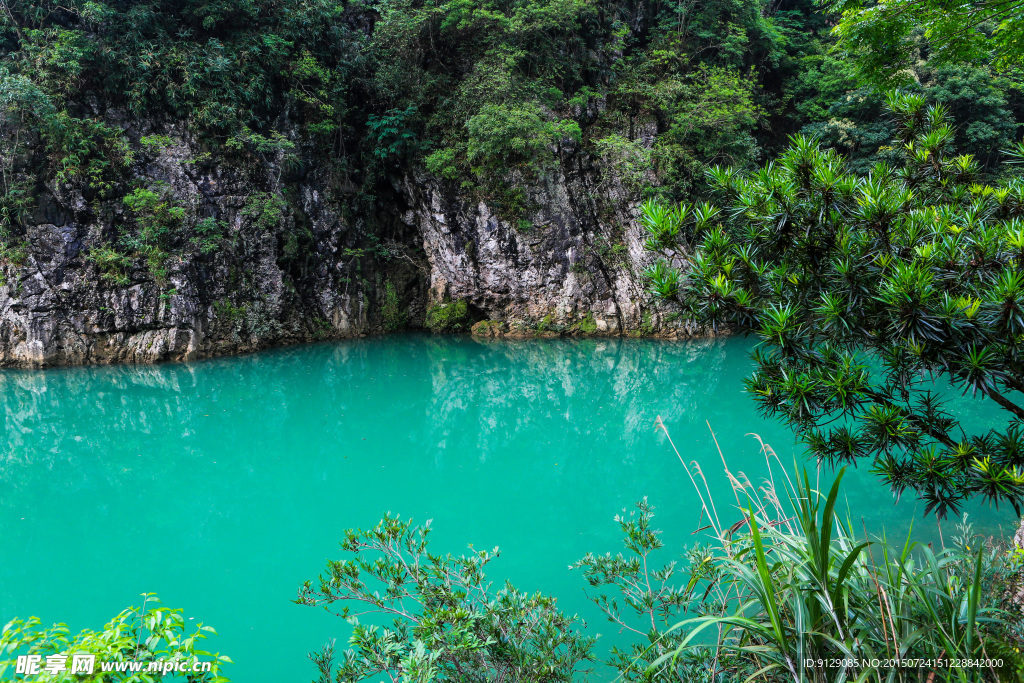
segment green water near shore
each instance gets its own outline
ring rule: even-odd
[[[757,432],[788,464],[797,452],[790,432],[758,417],[740,382],[749,371],[748,340],[732,339],[679,343],[635,340],[556,340],[480,343],[468,338],[409,335],[322,344],[187,364],[0,372],[0,405],[5,437],[0,458],[0,621],[29,616],[96,629],[147,591],[219,631],[211,645],[237,662],[226,671],[234,681],[306,681],[316,676],[306,655],[331,638],[346,638],[345,623],[319,610],[291,604],[301,581],[315,578],[329,558],[341,558],[338,542],[345,527],[371,526],[387,511],[434,523],[433,551],[502,547],[492,577],[555,595],[564,611],[579,613],[604,643],[619,637],[583,595],[584,580],[566,567],[588,552],[618,552],[622,544],[613,516],[645,495],[656,507],[656,526],[666,531],[663,560],[675,559],[699,523],[699,500],[655,420],[660,414],[685,459],[699,460],[716,494],[722,518],[736,518],[709,422],[732,469],[762,479],[765,459],[750,432]],[[920,519],[921,504],[906,500],[896,507],[888,491],[863,469],[850,473],[845,491],[853,520],[901,537],[914,517],[920,538],[933,541],[936,523]],[[982,530],[1010,529],[1013,513],[977,508],[972,517]]]

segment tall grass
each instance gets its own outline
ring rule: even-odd
[[[705,595],[714,594],[718,612],[684,620],[669,629],[668,636],[679,638],[677,646],[654,662],[653,668],[662,668],[692,649],[710,647],[715,656],[711,680],[793,681],[799,683],[983,681],[1018,681],[1024,666],[1006,611],[997,608],[1003,590],[987,579],[1005,555],[986,551],[983,543],[971,550],[968,532],[959,546],[935,550],[907,539],[896,547],[883,538],[858,537],[848,519],[844,521],[836,509],[844,473],[842,469],[826,492],[812,482],[805,468],[791,479],[770,447],[761,442],[768,468],[767,480],[755,487],[741,472],[734,477],[723,460],[740,521],[727,527],[721,522],[711,489],[697,462],[684,463],[716,538],[715,553],[721,575]]]

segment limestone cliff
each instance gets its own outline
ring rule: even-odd
[[[430,304],[465,299],[470,322],[489,321],[476,329],[487,335],[590,334],[687,334],[691,329],[662,315],[645,292],[641,274],[648,261],[635,220],[636,198],[622,187],[612,166],[574,148],[559,150],[559,167],[526,187],[529,210],[514,221],[499,216],[488,204],[417,169],[394,175],[367,209],[353,210],[348,198],[355,191],[311,162],[287,164],[280,154],[239,161],[224,153],[211,153],[183,127],[160,130],[160,147],[137,143],[153,130],[124,122],[126,133],[139,149],[130,171],[136,186],[162,185],[169,200],[184,211],[184,225],[214,219],[221,231],[204,243],[188,237],[156,268],[140,251],[121,257],[116,273],[103,259],[103,249],[137,221],[120,198],[87,197],[75,184],[39,183],[21,255],[3,261],[0,291],[0,365],[11,366],[183,360],[297,342],[384,332],[385,289],[390,287],[409,327],[421,327]]]

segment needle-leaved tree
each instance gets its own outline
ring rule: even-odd
[[[974,158],[952,152],[953,126],[942,106],[927,106],[922,96],[894,93],[887,100],[903,144],[903,162],[895,166],[880,164],[864,177],[849,173],[843,157],[799,136],[779,159],[750,174],[716,166],[707,175],[722,197],[721,208],[710,204],[667,206],[649,201],[642,209],[642,223],[649,233],[648,248],[662,256],[648,272],[652,292],[710,326],[757,334],[763,341],[752,354],[758,367],[745,383],[764,414],[778,418],[794,428],[813,457],[836,465],[869,461],[897,496],[909,490],[927,502],[926,512],[943,516],[974,496],[1019,507],[1024,491],[1024,256],[1024,180],[1009,173],[1003,182],[982,183]],[[971,420],[978,403],[987,401],[1006,410],[1006,421],[996,426]],[[1009,153],[1011,162],[1024,159],[1023,145]],[[958,399],[957,392],[973,396],[976,401]]]

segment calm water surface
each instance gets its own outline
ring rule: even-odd
[[[685,458],[699,460],[714,488],[722,517],[737,519],[707,423],[714,429],[731,469],[761,480],[765,461],[750,431],[762,435],[788,464],[797,451],[787,430],[758,417],[740,382],[749,371],[748,342],[738,339],[680,343],[631,340],[492,342],[410,335],[316,345],[188,364],[0,372],[0,405],[5,437],[0,457],[0,624],[17,615],[96,629],[147,591],[219,631],[212,647],[234,658],[227,675],[239,682],[311,681],[316,671],[305,655],[331,638],[346,639],[346,625],[322,611],[290,603],[303,580],[316,578],[328,558],[338,559],[343,528],[372,525],[387,511],[434,523],[434,552],[501,546],[502,557],[491,565],[494,578],[512,580],[519,589],[554,593],[565,611],[579,613],[607,645],[616,632],[584,597],[583,580],[567,566],[587,553],[622,549],[614,514],[646,495],[657,508],[656,522],[669,544],[661,559],[675,559],[699,522],[699,502],[676,456],[653,424],[660,414]],[[936,524],[920,520],[920,504],[899,504],[865,470],[849,474],[846,492],[852,516],[874,529],[902,536],[916,515],[915,533],[930,541]],[[989,530],[1013,523],[1009,513],[978,509],[974,519]]]

